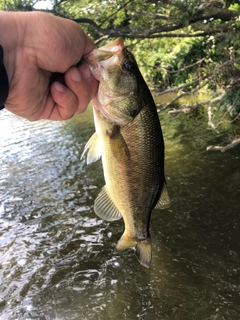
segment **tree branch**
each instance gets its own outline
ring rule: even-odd
[[[219,101],[226,95],[226,91],[224,91],[224,92],[215,98],[212,99],[194,103],[195,104],[182,104],[181,106],[185,108],[177,109],[173,109],[168,112],[170,114],[185,113],[189,113],[195,109],[199,107],[201,107],[207,105],[211,105]],[[191,92],[190,93],[191,95]]]
[[[91,26],[101,35],[107,35],[110,37],[126,37],[132,39],[139,39],[152,38],[150,39],[159,38],[181,38],[202,37],[212,35],[216,35],[220,33],[223,34],[228,31],[233,27],[229,26],[223,27],[200,32],[184,33],[174,33],[172,32],[180,30],[185,26],[182,24],[178,24],[176,25],[172,24],[162,25],[155,28],[151,30],[147,30],[122,29],[103,28],[99,25],[92,19],[83,17],[77,18],[72,20],[80,24],[84,24],[85,23]],[[55,7],[51,10],[45,9],[36,9],[32,8],[32,10],[46,12],[59,15],[60,14],[56,12]],[[194,22],[194,24],[197,20],[197,16]],[[131,1],[129,1],[125,4],[127,4]],[[235,31],[238,31],[237,27]],[[125,5],[121,6],[124,7]]]
[[[208,78],[207,81],[203,82],[200,87],[197,88],[188,92],[185,92],[175,98],[167,104],[160,110],[162,111],[166,109],[174,103],[174,102],[187,95],[193,95],[208,83]],[[195,108],[191,107],[193,108],[183,109],[184,114],[185,113],[187,113],[196,108],[197,106],[193,107]],[[174,113],[170,111],[169,111],[169,113]],[[199,81],[200,83],[200,78]]]
[[[227,114],[228,113],[232,110],[234,106],[237,101],[237,98],[236,98],[232,105],[229,106],[226,111],[223,115],[218,123],[216,124],[213,123],[213,116],[212,109],[211,105],[209,105],[208,110],[208,120],[209,118],[208,125],[210,126],[217,132],[218,132],[217,129],[222,123],[232,123],[237,120],[240,116],[240,112],[233,120],[224,120]],[[225,96],[227,94],[225,90],[221,96],[221,98]],[[220,100],[219,98],[218,101]]]
[[[203,20],[210,22],[214,20],[219,20],[217,19],[224,21],[229,21],[239,16],[240,14],[240,12],[238,11],[234,11],[222,8],[220,9],[215,8],[211,10],[203,15],[197,16],[193,18],[188,22],[193,23],[200,21],[204,21]],[[211,20],[211,21],[208,20],[212,19]]]
[[[108,18],[104,20],[101,24],[101,25],[105,23],[106,21],[110,21],[110,18],[114,16],[125,7],[133,0],[130,0],[128,1],[117,9],[116,11],[111,14],[111,15],[107,17]]]
[[[222,69],[226,67],[235,63],[239,63],[240,62],[240,58],[235,59],[229,60],[225,62],[220,66],[218,67],[214,73],[208,74],[201,78],[198,78],[193,81],[190,83],[184,84],[177,87],[170,88],[161,92],[157,93],[154,94],[158,96],[160,96],[169,93],[178,91],[189,87],[190,86],[196,85],[200,83],[200,81],[206,80],[201,86],[200,88],[194,89],[194,91],[189,91],[191,92],[184,93],[176,97],[165,105],[159,112],[165,110],[173,103],[185,95],[193,94],[194,93],[200,89],[201,87],[205,86],[208,81],[214,77],[219,73],[223,70]],[[212,99],[213,103],[217,101],[217,100]],[[218,99],[220,100],[223,96]],[[208,103],[207,101],[206,104]]]
[[[232,148],[233,148],[239,144],[240,144],[240,138],[236,138],[232,140],[231,143],[230,143],[225,146],[209,146],[205,149],[208,151],[219,151],[224,152]]]
[[[127,6],[126,9],[131,12],[139,16],[146,16],[146,15],[150,18],[157,19],[168,20],[166,21],[170,20],[170,19],[169,15],[162,14],[156,13],[152,13],[145,11],[138,11],[134,9]]]
[[[170,88],[165,90],[161,92],[157,92],[156,91],[155,96],[159,96],[169,93],[176,92],[180,90],[188,87],[192,85],[194,85],[198,83],[199,83],[199,79],[197,79],[195,80],[190,83],[185,84],[175,87]]]
[[[209,56],[207,56],[203,58],[190,65],[188,65],[185,67],[181,69],[175,70],[173,71],[165,69],[169,74],[173,74],[185,71],[190,68],[194,67],[196,65],[200,64],[205,60],[209,58]]]

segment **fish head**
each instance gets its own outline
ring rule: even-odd
[[[118,94],[124,93],[128,93],[136,88],[136,84],[135,77],[133,72],[134,66],[136,64],[135,60],[133,56],[124,46],[123,40],[120,37],[113,42],[109,44],[98,49],[93,50],[85,59],[85,60],[89,65],[94,77],[104,85],[108,91],[117,91]]]
[[[141,98],[139,94],[139,81],[142,77],[133,54],[126,49],[122,39],[118,38],[113,42],[93,51],[84,58],[84,62],[88,64],[93,75],[99,82],[98,98],[95,107],[99,109],[107,119],[109,121],[122,125],[126,124],[134,118],[138,114],[141,109]]]

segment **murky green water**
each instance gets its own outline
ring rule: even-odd
[[[164,320],[240,320],[240,212],[239,208],[240,184],[240,151],[238,147],[224,154],[205,152],[206,145],[218,142],[221,136],[217,137],[210,131],[206,130],[205,115],[170,117],[163,115],[162,125],[166,144],[166,173],[172,205],[168,210],[152,212],[151,231],[153,247],[153,260],[150,269],[143,268],[137,261],[132,251],[116,253],[114,248],[123,231],[123,220],[110,223],[101,220],[93,213],[93,202],[103,184],[101,161],[88,166],[79,160],[85,143],[94,130],[90,108],[85,114],[66,122],[41,122],[33,123],[17,118],[6,111],[1,111],[0,140],[1,163],[0,177],[0,320],[10,319],[107,320],[157,319]]]

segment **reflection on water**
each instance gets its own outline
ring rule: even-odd
[[[239,319],[240,269],[239,197],[240,187],[239,147],[223,154],[205,152],[206,145],[216,143],[221,136],[215,138],[211,131],[206,131],[205,114],[171,117],[162,114],[162,125],[166,143],[166,174],[173,206],[166,210],[152,212],[151,231],[153,246],[153,261],[149,270],[138,264],[132,251],[116,253],[114,248],[123,231],[123,221],[108,223],[99,219],[93,212],[93,202],[104,183],[100,161],[88,166],[80,158],[84,145],[93,132],[91,109],[84,114],[66,122],[41,122],[33,123],[17,118],[6,111],[1,111],[0,144],[1,158],[0,181],[0,319],[52,319],[67,320],[80,319],[84,320],[101,319],[169,319],[198,320]]]

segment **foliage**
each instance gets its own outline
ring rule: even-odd
[[[174,90],[181,93],[183,88],[186,94],[195,93],[202,88],[217,92],[225,90],[226,94],[222,102],[216,105],[218,110],[234,105],[231,109],[230,115],[234,117],[240,112],[240,101],[239,96],[240,78],[239,74],[240,64],[240,1],[229,0],[225,1],[219,0],[161,0],[117,0],[51,0],[48,9],[38,6],[47,2],[38,0],[33,1],[21,0],[5,0],[0,3],[0,9],[24,11],[40,10],[71,19],[81,24],[84,29],[96,42],[97,46],[109,41],[113,38],[120,37],[124,38],[125,42],[134,53],[141,69],[147,81],[158,90]],[[167,107],[172,105],[168,102]]]
[[[227,93],[225,97],[220,101],[220,110],[225,111],[227,110],[229,113],[230,117],[235,118],[233,117],[237,117],[240,112],[240,102],[239,104],[240,98],[240,92],[239,88],[231,88]]]
[[[52,6],[49,10],[44,10],[44,6],[38,10],[50,12],[54,14],[72,19],[82,24],[83,28],[99,43],[110,38],[119,36],[123,37],[134,52],[148,81],[153,82],[156,86],[163,88],[189,82],[196,77],[204,77],[211,63],[216,67],[230,58],[230,51],[232,47],[236,53],[240,46],[240,32],[236,32],[240,27],[238,19],[240,8],[238,1],[204,0],[196,0],[192,1],[186,0],[162,1],[150,0],[146,1],[138,0],[113,0],[73,0],[69,1],[63,0],[51,0]],[[12,0],[4,0],[0,5],[0,9],[11,10],[36,10],[41,2],[43,6],[46,1]],[[203,59],[205,60],[196,67],[195,63]]]

